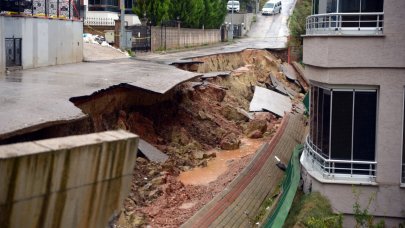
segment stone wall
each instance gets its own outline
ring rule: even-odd
[[[129,191],[135,162],[138,143],[138,136],[124,131],[109,131],[94,134],[75,136],[0,146],[0,223],[2,227],[106,227],[110,219],[120,208]]]
[[[167,27],[163,27],[157,26],[152,28],[152,52],[161,49],[178,49],[196,46],[200,46],[217,43],[221,42],[221,34],[220,29],[191,29],[187,28]]]

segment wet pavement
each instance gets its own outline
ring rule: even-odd
[[[82,118],[86,115],[68,100],[73,97],[90,95],[98,91],[119,85],[126,85],[147,90],[158,93],[165,93],[176,85],[199,75],[197,74],[180,70],[172,66],[166,65],[175,62],[184,62],[193,57],[223,53],[236,52],[249,48],[264,49],[280,49],[285,48],[288,34],[287,21],[295,0],[284,0],[281,14],[265,17],[257,14],[257,22],[253,26],[247,38],[236,40],[230,45],[162,55],[158,54],[145,55],[134,59],[123,59],[62,65],[12,72],[6,75],[0,75],[0,140],[22,132],[33,131],[57,123],[62,123]]]
[[[241,39],[234,39],[234,42],[228,45],[204,48],[196,50],[165,54],[156,54],[144,55],[136,58],[167,64],[189,62],[191,58],[217,54],[220,53],[230,53],[239,52],[248,49],[269,49],[278,50],[286,48],[289,34],[288,27],[288,19],[291,14],[296,1],[297,0],[283,0],[282,13],[270,16],[264,16],[258,13],[256,17],[256,22],[252,24],[251,30],[248,32],[247,36]]]
[[[61,123],[86,117],[84,113],[72,103],[69,98],[90,95],[98,91],[119,85],[125,85],[136,88],[140,88],[158,93],[164,93],[178,84],[199,75],[178,69],[173,66],[129,59],[116,60],[93,62],[86,62],[78,64],[71,64],[48,67],[12,72],[8,74],[0,76],[0,140],[21,131],[30,131],[56,123]]]

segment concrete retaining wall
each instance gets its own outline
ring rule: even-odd
[[[83,59],[83,43],[82,39],[83,27],[83,22],[75,21],[62,20],[39,18],[17,17],[0,16],[0,74],[5,71],[5,38],[22,38],[22,65],[23,69],[33,68],[54,65],[81,62]]]
[[[186,28],[168,27],[164,28],[158,26],[156,27],[152,27],[152,51],[165,48],[168,49],[174,49],[190,47],[216,43],[221,42],[221,34],[219,29],[192,29]]]
[[[0,146],[0,227],[106,227],[113,214],[122,206],[123,201],[128,194],[135,162],[138,139],[136,135],[122,131],[111,131],[101,133],[52,139],[39,141]]]
[[[253,13],[239,14],[235,13],[234,12],[232,20],[231,17],[232,17],[231,14],[228,14],[225,19],[225,22],[229,23],[232,21],[233,24],[244,24],[244,26],[242,30],[242,36],[246,35],[246,34],[250,29],[251,25],[253,21],[254,14]]]

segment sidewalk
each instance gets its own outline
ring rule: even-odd
[[[255,223],[254,219],[259,212],[260,207],[263,202],[277,187],[282,180],[284,173],[276,165],[275,156],[279,157],[285,164],[287,164],[295,146],[303,141],[305,130],[305,126],[302,115],[298,115],[289,114],[284,117],[282,124],[277,133],[270,142],[266,144],[261,148],[252,161],[232,183],[220,194],[188,220],[182,227],[252,227]]]

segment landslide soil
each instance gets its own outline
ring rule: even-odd
[[[183,185],[177,178],[180,173],[197,167],[204,167],[210,159],[215,159],[216,155],[212,150],[239,149],[241,139],[248,137],[263,141],[269,141],[276,130],[281,120],[270,113],[262,113],[255,115],[253,120],[246,117],[240,110],[248,110],[250,101],[253,96],[253,90],[256,85],[264,87],[271,85],[270,74],[274,75],[287,86],[299,93],[300,89],[296,84],[289,82],[280,70],[281,61],[267,51],[261,50],[247,50],[240,53],[223,54],[192,59],[204,63],[178,66],[183,69],[202,73],[231,70],[230,76],[199,79],[181,84],[174,89],[174,98],[167,101],[148,106],[136,106],[126,110],[121,110],[108,121],[113,121],[111,128],[119,128],[128,130],[135,133],[168,155],[169,159],[163,164],[156,164],[139,155],[136,162],[130,195],[125,201],[121,215],[116,223],[116,227],[145,227],[149,225],[153,227],[178,227],[194,214],[220,192],[237,176],[250,160],[253,155],[249,155],[229,162],[227,171],[214,181],[206,185]],[[298,93],[295,99],[300,100],[303,95]]]

